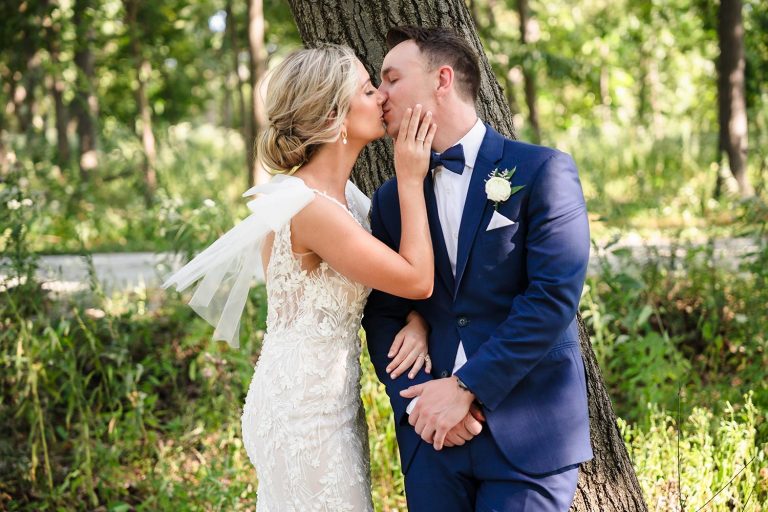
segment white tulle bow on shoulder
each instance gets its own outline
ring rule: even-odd
[[[247,203],[251,213],[180,269],[166,277],[162,287],[166,289],[175,285],[178,291],[183,291],[195,282],[201,280],[188,304],[198,314],[215,328],[213,335],[214,340],[225,340],[232,347],[239,347],[240,321],[252,282],[262,273],[261,249],[264,239],[270,232],[277,231],[314,199],[314,191],[298,178],[285,175],[276,175],[269,183],[253,187],[244,193],[243,197],[263,194]],[[368,215],[370,200],[353,183],[347,182],[346,193],[349,205],[364,218]]]
[[[180,269],[168,277],[162,286],[166,288],[175,285],[178,291],[183,291],[196,281],[202,279],[188,303],[193,310],[215,327],[213,339],[224,340],[233,347],[239,347],[240,320],[253,279],[262,272],[261,249],[266,235],[279,229],[314,198],[314,192],[300,179],[278,174],[267,184],[250,188],[242,197],[247,197],[260,193],[264,194],[246,204],[252,213],[232,228]]]

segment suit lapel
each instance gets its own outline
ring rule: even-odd
[[[490,172],[495,169],[497,162],[502,158],[504,140],[502,136],[495,131],[486,123],[486,133],[482,143],[473,169],[459,230],[457,262],[454,296],[458,291],[478,228],[489,209],[489,203],[485,191],[485,182]]]
[[[424,192],[431,235],[436,269],[437,273],[442,279],[448,291],[453,293],[454,287],[454,279],[450,264],[439,218],[436,199],[434,191],[434,182],[432,176],[432,172],[428,171],[424,184],[425,188]]]

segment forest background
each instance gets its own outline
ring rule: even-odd
[[[287,1],[177,0],[22,0],[0,4],[0,275],[0,510],[253,510],[256,497],[255,478],[240,441],[239,414],[265,325],[264,287],[253,288],[238,352],[210,341],[211,329],[186,306],[184,296],[149,287],[107,292],[93,272],[87,290],[64,292],[34,277],[41,254],[80,254],[88,262],[94,253],[144,251],[195,254],[248,213],[240,194],[265,174],[253,164],[252,139],[264,122],[255,85],[265,71],[302,43]],[[517,138],[569,151],[577,162],[588,203],[593,242],[592,268],[582,296],[581,310],[619,420],[618,424],[650,510],[768,510],[767,410],[768,208],[768,10],[760,0],[551,0],[472,0],[467,3],[489,60],[512,111]],[[376,507],[380,510],[404,510],[403,486],[387,400],[365,357],[364,400],[368,414]]]

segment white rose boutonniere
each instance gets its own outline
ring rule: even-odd
[[[488,200],[494,202],[494,208],[498,211],[498,205],[506,200],[525,186],[517,186],[513,187],[511,184],[511,179],[515,172],[516,168],[510,170],[506,169],[501,171],[498,168],[490,173],[486,181],[485,190]]]

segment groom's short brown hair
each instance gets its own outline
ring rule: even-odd
[[[389,51],[393,48],[404,41],[413,40],[424,55],[432,69],[446,64],[453,68],[457,79],[457,88],[464,97],[473,101],[477,100],[480,84],[480,69],[477,55],[467,41],[450,29],[446,28],[428,28],[413,26],[398,26],[390,29],[387,34],[386,39]]]

